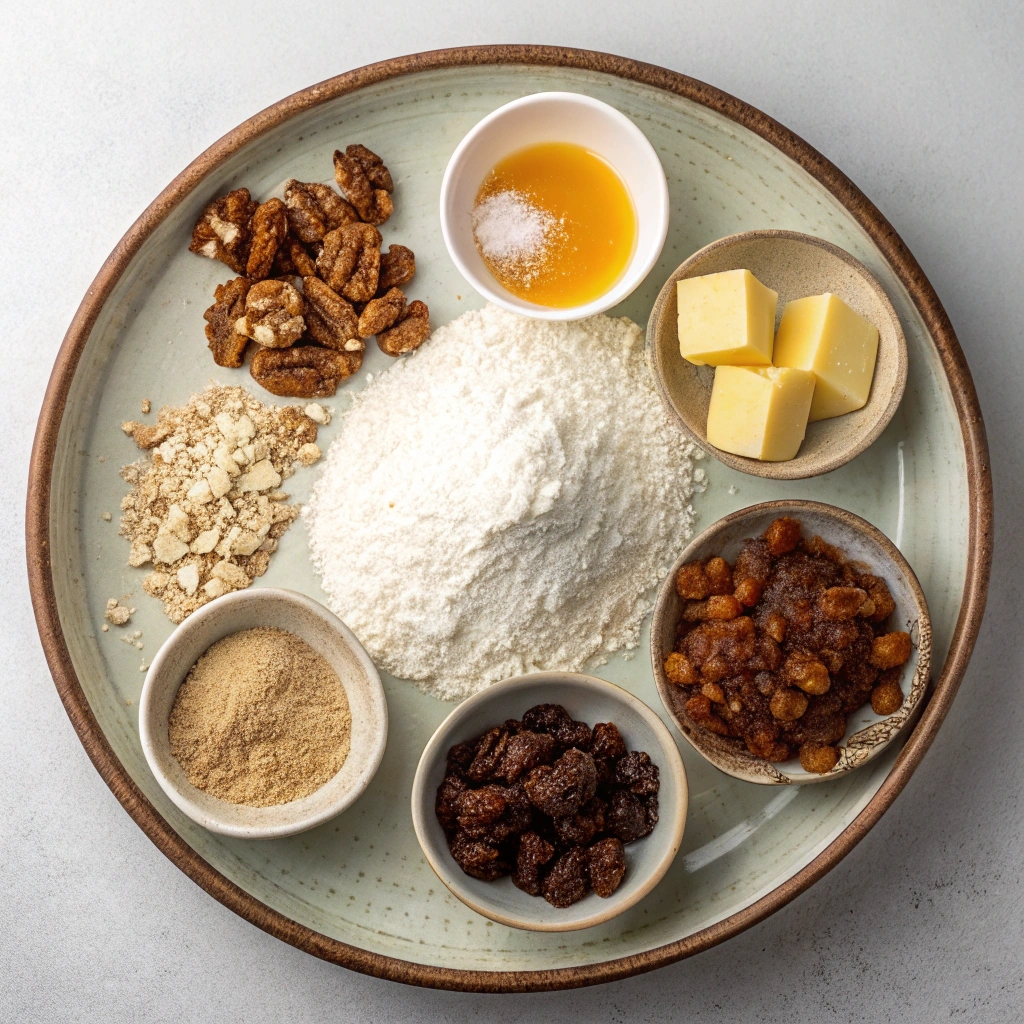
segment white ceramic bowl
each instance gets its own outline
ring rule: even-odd
[[[461,141],[448,163],[441,188],[440,213],[443,235],[451,258],[471,286],[490,301],[520,315],[549,320],[575,320],[602,312],[622,301],[637,288],[656,263],[665,242],[669,218],[669,202],[666,176],[655,150],[640,129],[620,111],[600,101],[581,94],[562,92],[537,93],[503,105],[479,122]],[[479,187],[497,161],[527,146],[554,141],[578,144],[600,155],[618,171],[632,196],[637,218],[637,239],[632,258],[620,279],[609,291],[586,305],[557,309],[532,303],[510,294],[492,275],[475,247],[470,216]]]
[[[151,664],[144,685],[139,708],[141,745],[148,763],[162,789],[185,814],[209,830],[237,838],[260,839],[277,838],[301,832],[325,822],[350,806],[369,784],[384,754],[388,728],[387,706],[380,678],[370,658],[345,624],[323,606],[305,595],[283,589],[261,588],[235,592],[210,602],[184,620],[164,643]],[[215,642],[236,632],[258,626],[271,626],[287,630],[304,640],[329,662],[345,688],[352,715],[351,751],[340,772],[324,786],[301,799],[270,807],[253,807],[227,803],[194,787],[172,755],[168,737],[168,718],[177,690],[195,661]]]
[[[684,829],[688,798],[686,773],[676,743],[658,715],[631,693],[607,681],[581,674],[543,672],[512,678],[484,689],[460,704],[439,726],[423,751],[415,775],[411,797],[413,824],[423,852],[444,885],[466,905],[489,919],[514,928],[551,932],[577,930],[603,923],[628,909],[650,892],[666,872],[679,849]],[[660,770],[659,821],[650,835],[625,846],[627,871],[621,886],[607,899],[591,893],[569,908],[557,908],[516,888],[508,876],[490,883],[466,875],[452,858],[434,809],[436,792],[445,775],[447,750],[456,743],[464,742],[509,719],[521,717],[529,708],[541,703],[562,704],[573,717],[592,726],[598,722],[614,722],[619,729],[629,750],[645,750]]]

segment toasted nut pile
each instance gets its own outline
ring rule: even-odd
[[[254,578],[264,574],[279,540],[300,512],[280,487],[298,466],[312,465],[322,454],[316,443],[318,423],[328,423],[328,411],[315,403],[305,407],[263,405],[242,388],[214,386],[191,397],[183,408],[163,407],[154,425],[126,421],[121,428],[152,455],[124,467],[121,476],[133,489],[122,499],[120,533],[130,541],[129,565],[153,565],[142,586],[146,592],[161,599],[168,616],[177,623],[208,601],[227,592],[248,587]],[[275,357],[289,357],[303,348],[263,349],[260,353]],[[314,349],[328,357],[343,354]]]
[[[258,205],[243,187],[209,203],[194,228],[189,251],[224,262],[238,277],[216,287],[214,302],[205,312],[207,343],[218,366],[242,367],[250,340],[259,347],[249,366],[254,379],[273,394],[291,397],[326,397],[335,394],[338,384],[359,370],[367,338],[375,335],[380,349],[391,357],[407,354],[423,343],[430,334],[429,310],[422,301],[408,302],[401,289],[415,274],[415,254],[404,245],[392,244],[382,255],[380,227],[393,213],[393,179],[382,159],[363,145],[354,144],[334,154],[335,179],[342,194],[323,183],[288,180],[283,199],[273,198]]]
[[[668,680],[687,690],[686,712],[692,720],[713,733],[742,740],[751,754],[779,763],[798,753],[803,769],[823,775],[837,766],[849,716],[869,701],[876,714],[892,715],[904,704],[900,675],[913,650],[907,632],[887,632],[885,624],[897,607],[884,580],[845,560],[841,551],[816,537],[804,541],[799,521],[786,517],[773,521],[761,537],[748,539],[731,567],[721,556],[686,564],[677,572],[676,589],[683,602],[676,648],[663,665]]]

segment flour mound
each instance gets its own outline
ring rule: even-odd
[[[461,699],[508,676],[536,670],[578,670],[605,662],[612,652],[636,647],[641,624],[653,601],[653,590],[692,533],[695,449],[670,422],[655,392],[645,363],[641,330],[629,320],[597,316],[575,323],[543,322],[487,306],[438,329],[414,357],[403,359],[354,398],[305,511],[314,562],[333,610],[350,626],[379,667],[444,700]]]

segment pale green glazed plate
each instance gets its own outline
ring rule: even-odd
[[[175,181],[119,245],[87,297],[58,359],[37,437],[29,502],[29,563],[40,631],[59,690],[89,753],[116,794],[161,849],[214,895],[268,930],[316,954],[367,972],[420,984],[483,989],[545,988],[591,983],[648,969],[720,941],[785,903],[845,854],[888,806],[924,752],[954,695],[980,621],[988,572],[990,503],[983,430],[969,376],[942,310],[918,268],[880,216],[838,172],[773,121],[700,83],[618,58],[545,48],[487,48],[407,57],[353,73],[285,101],[233,132]],[[689,776],[691,808],[681,852],[665,878],[641,904],[605,925],[581,932],[545,935],[514,931],[476,916],[447,892],[423,858],[410,824],[410,788],[419,753],[450,707],[385,676],[391,726],[384,762],[363,798],[336,820],[295,838],[264,842],[233,841],[205,831],[178,812],[151,776],[140,748],[137,714],[143,671],[173,626],[140,587],[145,571],[126,567],[127,545],[117,534],[121,466],[139,455],[118,424],[139,415],[139,402],[179,405],[211,379],[255,387],[245,370],[217,369],[206,351],[201,314],[227,268],[186,252],[191,226],[206,201],[242,184],[263,196],[285,179],[330,180],[333,149],[358,140],[383,155],[396,180],[396,214],[384,227],[385,243],[399,240],[416,250],[418,267],[410,296],[427,300],[436,326],[481,303],[449,262],[438,226],[438,191],[446,160],[464,133],[483,115],[515,97],[541,90],[574,90],[600,98],[631,116],[655,146],[668,174],[673,217],[662,259],[639,290],[614,311],[644,325],[662,282],[685,257],[717,237],[753,228],[788,228],[821,236],[850,252],[877,276],[898,311],[910,349],[910,376],[903,404],[881,438],[855,461],[821,478],[783,483],[746,476],[707,459],[708,488],[696,501],[698,531],[729,511],[770,498],[813,498],[851,509],[893,538],[917,572],[932,610],[937,689],[895,768],[897,749],[835,783],[777,790],[742,783],[711,768],[676,734]],[[288,533],[260,586],[286,587],[325,600],[306,555],[306,536],[301,522]],[[645,635],[633,659],[617,658],[596,673],[627,688],[668,719],[653,683]],[[143,631],[142,653],[100,629],[105,601],[115,595],[138,607],[132,627]],[[343,411],[349,393],[391,363],[375,349],[360,374],[328,405]],[[289,481],[289,490],[302,501],[316,476],[307,469]],[[320,434],[329,443],[339,425],[337,419]]]

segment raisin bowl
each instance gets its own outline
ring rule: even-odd
[[[581,674],[540,672],[499,682],[464,701],[439,725],[420,758],[412,789],[412,822],[425,857],[446,887],[467,906],[497,923],[526,930],[569,931],[601,924],[632,907],[654,888],[671,865],[682,841],[688,797],[686,774],[676,742],[659,716],[631,693],[607,681]]]
[[[929,683],[931,628],[926,601],[916,575],[897,547],[877,528],[850,512],[817,501],[769,501],[730,514],[709,527],[686,547],[664,582],[654,609],[651,634],[652,667],[662,701],[683,735],[706,760],[735,778],[762,784],[812,783],[842,776],[881,754],[916,721]]]

